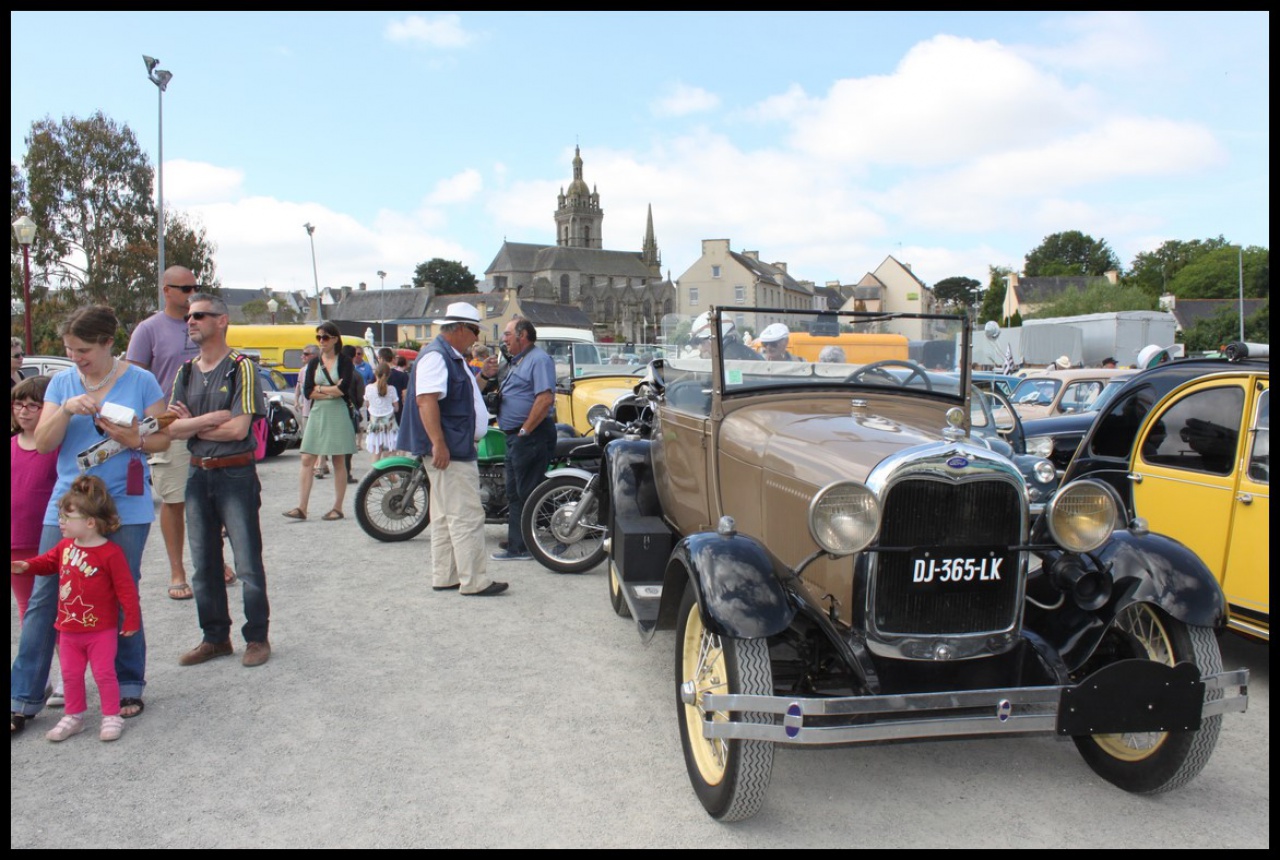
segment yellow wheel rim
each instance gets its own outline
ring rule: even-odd
[[[1126,608],[1116,620],[1115,626],[1126,633],[1130,639],[1138,645],[1140,653],[1134,653],[1134,657],[1149,659],[1170,666],[1175,665],[1174,649],[1168,633],[1160,619],[1150,607],[1144,604],[1135,604]],[[1154,754],[1169,736],[1165,732],[1136,732],[1117,734],[1101,734],[1093,736],[1093,740],[1111,757],[1121,761],[1138,762]]]
[[[697,603],[691,606],[685,626],[682,653],[682,680],[693,685],[694,693],[693,704],[685,704],[685,725],[689,746],[703,780],[709,785],[718,785],[724,778],[728,755],[728,740],[704,738],[701,725],[707,718],[726,723],[728,716],[726,712],[719,711],[708,714],[701,703],[707,693],[728,693],[727,666],[719,637],[706,631],[702,625]]]

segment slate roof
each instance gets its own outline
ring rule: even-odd
[[[591,318],[578,307],[553,303],[526,301],[521,300],[520,306],[525,317],[536,326],[544,325],[582,328],[590,330],[592,326]]]
[[[602,276],[653,278],[653,274],[642,259],[640,251],[622,251],[510,242],[505,242],[485,272],[486,276],[508,272],[576,271]]]
[[[367,321],[401,319],[422,317],[431,298],[430,289],[412,289],[364,290],[354,290],[342,299],[328,314],[328,318],[335,321],[346,320]]]
[[[507,302],[504,294],[492,292],[486,293],[450,294],[435,296],[416,321],[425,321],[444,317],[449,304],[457,302],[465,302],[481,308],[482,320],[502,316],[505,312]]]
[[[806,283],[797,280],[781,269],[777,267],[741,253],[730,251],[730,255],[734,260],[754,274],[758,279],[770,281],[781,285],[784,289],[812,296],[813,291]]]
[[[1210,318],[1225,310],[1229,309],[1234,315],[1239,313],[1240,303],[1238,299],[1177,299],[1171,310],[1179,329],[1184,331],[1201,320]],[[1269,301],[1269,299],[1244,299],[1244,313],[1246,318],[1260,310]]]

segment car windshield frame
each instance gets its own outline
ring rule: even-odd
[[[700,378],[725,399],[780,391],[807,389],[894,393],[940,398],[968,409],[972,325],[964,315],[843,311],[806,311],[771,308],[715,306],[708,312],[712,320],[710,356],[700,341],[690,338],[664,360],[663,373],[668,382],[684,378]],[[767,325],[781,322],[792,332],[809,332],[815,322],[828,327],[835,322],[839,333],[831,335],[833,343],[846,351],[845,362],[766,360],[743,342],[739,330],[758,332]],[[722,318],[733,322],[733,326],[715,323]]]

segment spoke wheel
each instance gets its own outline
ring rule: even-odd
[[[582,573],[598,565],[606,556],[604,541],[607,529],[598,520],[598,503],[596,497],[584,498],[588,482],[577,476],[563,475],[546,478],[530,495],[523,508],[521,525],[524,541],[531,554],[545,567],[557,573]],[[571,525],[571,521],[577,514],[577,521]],[[580,505],[583,509],[578,516]]]
[[[766,641],[724,638],[705,629],[692,585],[686,588],[678,618],[675,663],[677,709],[684,757],[693,788],[708,814],[721,821],[739,821],[755,814],[762,805],[771,774],[774,750],[772,742],[703,737],[703,723],[729,721],[729,712],[707,710],[702,701],[708,693],[773,695],[771,664]],[[733,713],[740,721],[772,723],[772,715]]]
[[[385,542],[394,542],[408,540],[420,534],[430,522],[428,504],[429,482],[424,473],[419,475],[415,485],[414,479],[417,468],[404,465],[396,465],[370,470],[358,486],[355,502],[356,517],[363,530],[372,537]]]
[[[1203,769],[1215,747],[1221,724],[1221,715],[1203,718],[1199,729],[1192,731],[1104,734],[1074,737],[1077,748],[1091,768],[1105,779],[1128,791],[1139,793],[1159,793],[1179,787],[1189,781]],[[1150,659],[1170,666],[1187,661],[1194,663],[1203,675],[1221,672],[1221,656],[1217,641],[1210,629],[1185,625],[1147,604],[1131,604],[1120,613],[1082,674],[1087,674],[1110,662],[1123,659]]]

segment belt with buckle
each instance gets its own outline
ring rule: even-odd
[[[251,451],[245,453],[220,457],[191,457],[191,465],[202,469],[211,470],[252,464],[255,459],[255,453]]]

